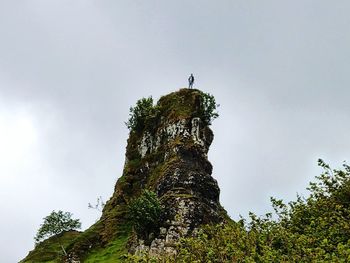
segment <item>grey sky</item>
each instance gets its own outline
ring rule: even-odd
[[[291,200],[297,193],[304,193],[308,182],[321,171],[315,164],[319,156],[338,168],[343,160],[350,160],[349,120],[350,106],[350,66],[350,3],[346,1],[148,1],[35,0],[11,1],[0,0],[0,207],[2,214],[0,221],[0,234],[1,262],[14,262],[24,257],[34,244],[33,237],[43,218],[55,208],[69,211],[82,220],[84,228],[90,226],[100,214],[87,208],[88,202],[93,202],[100,194],[106,201],[113,192],[114,185],[122,170],[128,131],[123,123],[128,117],[128,110],[139,98],[151,95],[155,98],[186,86],[188,74],[195,73],[195,87],[214,94],[220,105],[220,116],[211,127],[216,135],[208,157],[214,166],[213,176],[217,179],[221,188],[221,202],[233,218],[251,211],[261,214],[269,211],[269,195]]]

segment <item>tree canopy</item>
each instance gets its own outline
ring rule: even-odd
[[[59,210],[58,212],[54,211],[52,211],[49,215],[44,218],[44,222],[41,224],[39,229],[34,239],[35,239],[36,243],[38,243],[45,239],[55,235],[57,235],[65,231],[80,229],[81,227],[81,223],[79,219],[72,219],[72,213]]]
[[[149,98],[144,98],[140,99],[137,101],[135,106],[130,108],[129,118],[127,122],[125,123],[129,130],[138,130],[142,129],[145,123],[145,120],[150,114],[153,110],[153,98],[151,97],[147,97]]]

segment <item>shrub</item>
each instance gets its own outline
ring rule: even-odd
[[[205,122],[207,125],[211,125],[213,120],[220,116],[219,115],[217,111],[216,111],[219,106],[219,104],[217,104],[214,96],[208,93],[201,92],[201,110],[202,118]]]
[[[324,170],[322,174],[316,178],[316,182],[310,183],[309,189],[311,193],[309,197],[305,198],[298,196],[296,200],[285,204],[280,200],[271,197],[272,205],[277,215],[277,220],[273,220],[272,214],[268,213],[263,218],[250,213],[250,222],[246,226],[243,221],[239,224],[205,227],[195,238],[185,238],[179,246],[179,254],[177,260],[188,262],[196,258],[200,258],[202,262],[230,262],[234,261],[251,262],[349,262],[350,256],[350,167],[344,163],[343,170],[333,170],[320,159],[319,164]]]
[[[157,196],[154,192],[148,190],[144,190],[141,195],[141,196],[134,200],[129,204],[129,217],[134,228],[139,235],[147,237],[149,233],[151,233],[156,230],[159,225],[161,215],[163,210],[159,200]]]
[[[130,116],[127,122],[125,123],[129,130],[136,131],[142,130],[145,124],[145,123],[147,116],[151,115],[153,110],[154,110],[153,105],[153,100],[152,96],[147,98],[143,98],[138,100],[135,107],[130,107],[130,111],[129,116]]]

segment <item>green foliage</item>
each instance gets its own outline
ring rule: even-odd
[[[126,253],[127,253],[126,246],[128,239],[128,235],[119,235],[116,239],[109,243],[106,247],[93,249],[84,260],[85,263],[99,263],[97,262],[105,263],[109,263],[124,262],[123,258]]]
[[[134,228],[138,234],[142,235],[142,234],[146,236],[153,231],[156,230],[159,224],[162,213],[162,207],[156,193],[148,190],[144,190],[141,195],[141,196],[134,200],[129,204],[129,217]]]
[[[130,111],[129,116],[130,116],[127,122],[125,123],[129,130],[136,131],[141,130],[145,125],[146,120],[148,116],[151,116],[153,111],[154,111],[153,102],[153,98],[151,97],[147,97],[149,98],[143,98],[137,101],[136,106],[134,107],[130,107]]]
[[[58,212],[52,211],[51,214],[44,218],[44,222],[41,225],[34,239],[35,239],[36,243],[38,243],[43,240],[49,237],[60,234],[61,233],[67,231],[79,229],[81,228],[81,224],[79,219],[72,219],[72,213],[59,210]]]
[[[214,96],[208,93],[201,92],[201,110],[202,118],[205,122],[206,124],[211,125],[213,120],[220,116],[219,115],[217,111],[216,112],[218,106],[219,108],[219,104],[216,104],[216,101]]]
[[[320,159],[319,164],[324,170],[322,174],[316,178],[316,182],[311,183],[308,189],[312,192],[308,198],[297,197],[296,201],[285,204],[280,200],[271,197],[272,205],[277,215],[277,220],[272,220],[272,214],[268,213],[263,217],[258,217],[251,212],[250,217],[250,222],[246,225],[225,226],[222,230],[213,227],[207,230],[203,243],[211,244],[203,252],[207,257],[204,261],[210,261],[209,255],[214,254],[214,258],[219,258],[224,254],[226,260],[210,262],[223,262],[227,260],[251,262],[259,261],[264,262],[279,262],[283,261],[296,262],[304,261],[309,262],[349,262],[350,256],[350,168],[344,164],[343,170],[333,170]],[[195,252],[185,247],[181,251]],[[231,247],[235,248],[235,252],[229,252]],[[238,251],[242,253],[241,257],[237,256]],[[192,244],[190,239],[185,241]],[[196,247],[197,252],[201,247]],[[233,241],[232,236],[236,236]],[[196,244],[196,240],[191,240]]]
[[[248,233],[242,225],[235,223],[227,225],[205,226],[196,233],[196,235],[192,237],[182,239],[179,245],[179,251],[176,260],[180,262],[255,262],[256,257],[255,244],[256,239],[254,235]]]

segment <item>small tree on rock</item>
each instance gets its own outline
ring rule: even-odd
[[[79,219],[72,219],[72,213],[59,210],[58,212],[52,211],[51,214],[44,218],[44,222],[41,225],[34,239],[35,239],[36,244],[37,244],[46,239],[52,236],[54,236],[62,233],[66,231],[80,229],[81,227],[81,223]],[[62,244],[60,244],[61,247],[64,254],[67,255],[67,254]]]
[[[208,93],[201,92],[201,99],[202,97],[201,106],[201,111],[202,117],[206,124],[211,125],[213,120],[219,117],[219,115],[217,111],[217,109],[220,105],[216,103],[215,97],[212,95]]]
[[[137,101],[136,105],[135,106],[130,108],[129,118],[127,122],[125,123],[128,129],[134,131],[142,130],[143,126],[144,128],[146,118],[154,111],[153,102],[153,98],[151,97],[147,97],[149,98],[143,98]]]
[[[144,190],[141,195],[141,196],[133,200],[129,205],[129,216],[133,226],[137,233],[146,237],[148,236],[148,234],[156,230],[159,225],[160,220],[163,210],[162,206],[159,199],[158,200],[157,194],[153,192],[148,190]]]

